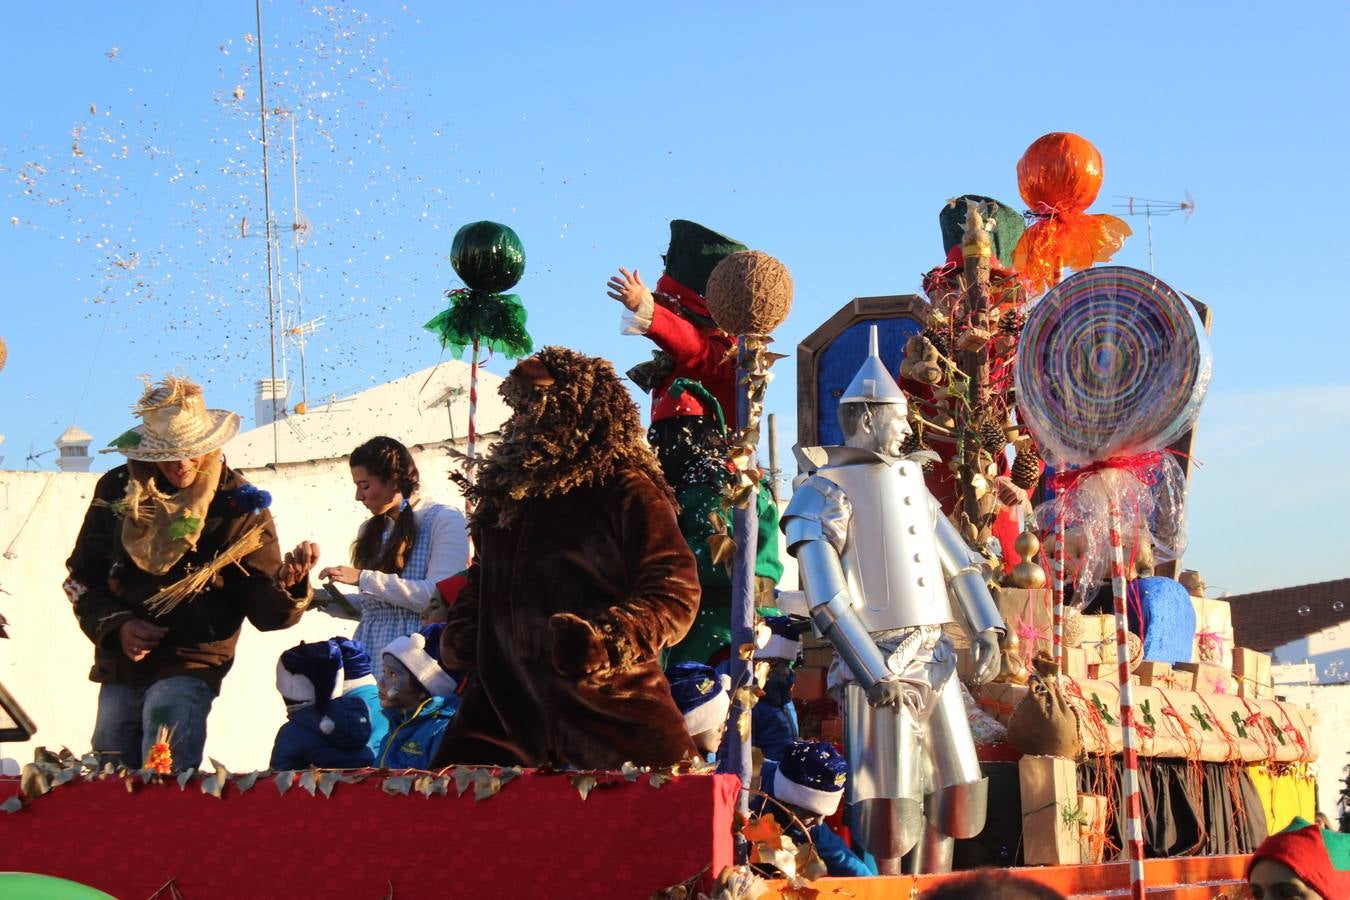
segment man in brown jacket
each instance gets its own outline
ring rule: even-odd
[[[239,417],[230,411],[205,409],[200,387],[186,379],[171,378],[147,388],[134,410],[144,421],[112,442],[129,460],[101,477],[67,566],[70,575],[63,585],[82,629],[94,644],[94,664],[89,677],[101,685],[92,747],[102,760],[139,769],[152,744],[167,734],[175,769],[196,768],[202,759],[209,710],[232,663],[244,617],[261,630],[277,630],[296,624],[312,598],[307,576],[318,555],[318,546],[304,541],[282,559],[267,504],[271,499],[225,465],[220,448],[238,431]]]
[[[695,561],[678,528],[674,498],[645,439],[636,406],[608,362],[553,346],[519,363],[500,390],[515,412],[467,493],[476,505],[470,528],[477,554],[441,635],[443,667],[472,671],[459,712],[442,740],[436,766],[457,763],[551,765],[614,770],[625,762],[664,767],[695,753],[657,658],[661,650],[681,640],[693,622],[700,598]]]

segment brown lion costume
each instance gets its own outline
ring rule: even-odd
[[[500,390],[514,412],[467,492],[476,509],[469,525],[477,553],[441,638],[444,666],[474,671],[460,709],[441,744],[435,764],[514,764],[616,769],[626,762],[656,766],[670,765],[695,752],[658,661],[659,651],[683,638],[693,622],[700,598],[695,562],[678,529],[674,498],[645,439],[637,408],[607,361],[551,346],[516,366]]]

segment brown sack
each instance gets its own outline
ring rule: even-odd
[[[1029,680],[1027,694],[1015,709],[1008,726],[1008,742],[1023,754],[1076,759],[1082,752],[1078,714],[1065,695],[1059,681],[1058,666],[1043,653],[1035,661],[1035,672]]]

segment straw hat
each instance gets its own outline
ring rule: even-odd
[[[149,384],[133,411],[143,419],[143,424],[131,429],[112,441],[110,447],[100,452],[121,452],[130,460],[153,462],[180,460],[194,458],[219,449],[239,431],[240,417],[233,412],[205,408],[201,387],[185,378],[168,376],[160,384]]]

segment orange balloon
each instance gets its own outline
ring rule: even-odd
[[[1013,264],[1034,296],[1059,282],[1065,269],[1080,270],[1110,259],[1132,232],[1124,221],[1112,215],[1084,213],[1100,192],[1104,172],[1101,154],[1091,142],[1074,133],[1054,132],[1034,140],[1017,164],[1019,191],[1031,211],[1041,217],[1025,230],[1014,250]]]
[[[1097,198],[1103,179],[1103,160],[1097,148],[1086,139],[1073,133],[1057,132],[1044,135],[1032,143],[1018,162],[1017,171],[1020,194],[1033,212],[1048,212],[1044,206],[1062,212],[1085,210]]]

